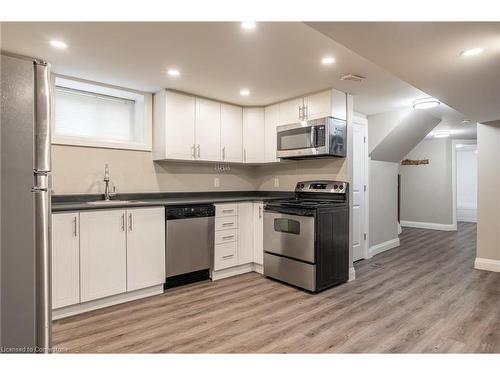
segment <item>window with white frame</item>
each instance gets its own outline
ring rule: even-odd
[[[98,147],[119,148],[145,150],[151,150],[151,122],[146,120],[145,111],[145,94],[82,81],[56,77],[54,97],[55,101],[55,117],[53,133],[53,143]]]

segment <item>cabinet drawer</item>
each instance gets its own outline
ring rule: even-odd
[[[231,242],[235,242],[238,240],[237,231],[238,230],[222,230],[224,231],[219,231],[215,232],[215,244],[219,244]]]
[[[219,217],[215,219],[215,230],[217,231],[230,229],[234,229],[238,228],[238,217],[236,216],[229,216],[225,217]]]
[[[217,204],[216,207],[216,217],[233,216],[237,215],[238,212],[236,203],[233,203],[229,204]]]
[[[217,271],[226,268],[232,267],[238,265],[237,248],[237,242],[231,242],[229,243],[225,243],[216,245],[214,252],[214,270]]]

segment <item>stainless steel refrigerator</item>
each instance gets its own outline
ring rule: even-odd
[[[2,352],[50,352],[51,336],[50,207],[50,180],[51,164],[50,141],[51,105],[50,66],[45,62],[37,59],[18,56],[1,52],[1,130],[0,134],[1,170],[0,192],[1,196],[0,259],[0,344]]]

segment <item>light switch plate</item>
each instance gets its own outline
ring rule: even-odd
[[[214,180],[214,187],[220,187],[220,179],[217,177],[215,177]]]
[[[279,178],[274,178],[274,187],[277,187],[275,188],[279,187]]]

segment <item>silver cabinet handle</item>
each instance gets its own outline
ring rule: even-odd
[[[234,238],[234,235],[229,235],[231,236],[223,236],[222,238],[223,240],[230,239]]]
[[[308,118],[308,105],[305,105],[304,108],[304,119],[307,120]]]
[[[303,114],[302,116],[303,107],[301,106],[298,107],[299,111],[299,120],[303,120]]]
[[[225,147],[223,147],[222,152],[222,160],[225,160]]]
[[[124,231],[125,231],[125,214],[124,212],[121,216],[121,230]]]
[[[132,213],[129,213],[129,231],[132,231],[133,230],[132,217]]]
[[[200,158],[201,150],[200,152],[201,148],[199,144],[198,143],[197,150],[198,150],[197,153],[198,158]]]
[[[222,259],[228,259],[234,257],[234,254],[232,254],[228,255],[222,256]]]
[[[195,155],[195,144],[193,144],[191,148],[191,153],[193,160],[196,156]]]
[[[243,151],[244,157],[244,162],[246,162],[247,158],[246,153],[246,149],[245,147]]]
[[[234,222],[225,222],[227,223],[223,223],[222,226],[231,226],[235,224]]]
[[[77,225],[77,217],[76,215],[73,219],[73,233],[74,237],[77,237],[78,236]]]
[[[259,218],[262,218],[262,208],[263,207],[259,206]]]
[[[223,213],[227,213],[234,212],[234,209],[223,209],[222,211]]]

